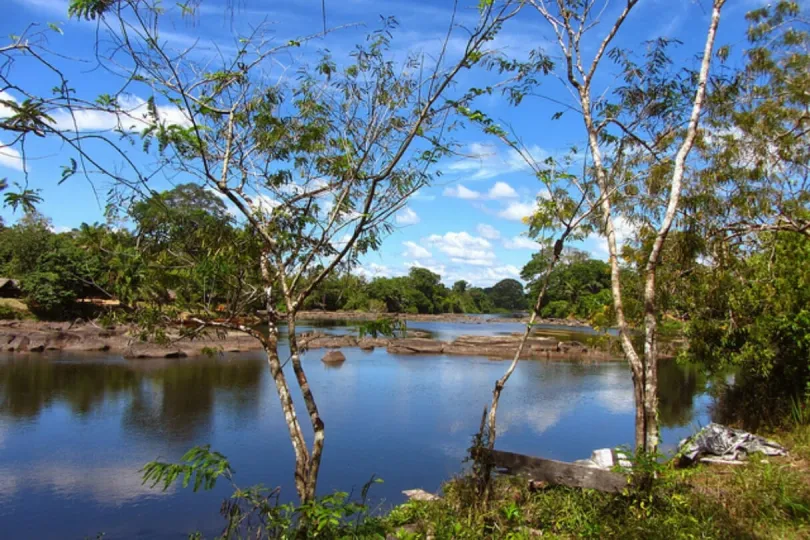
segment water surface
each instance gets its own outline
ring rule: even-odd
[[[197,529],[210,536],[220,531],[219,505],[230,489],[222,484],[212,493],[151,490],[141,485],[139,468],[151,459],[176,460],[192,445],[207,444],[230,457],[239,485],[281,486],[286,498],[294,498],[292,479],[293,457],[275,390],[260,352],[181,360],[126,360],[108,355],[8,355],[0,357],[0,529],[4,538],[83,538],[103,531],[107,538],[180,538]],[[438,489],[443,480],[457,474],[495,380],[502,374],[507,364],[474,357],[402,356],[346,349],[347,362],[334,368],[319,362],[324,351],[309,351],[303,359],[328,432],[320,484],[321,493],[358,488],[374,473],[386,481],[372,490],[375,503],[383,506],[401,502],[403,488]],[[586,364],[522,362],[503,393],[499,415],[498,448],[562,460],[586,458],[594,448],[632,444],[633,405],[630,375],[625,363]],[[665,450],[706,421],[706,399],[698,373],[669,362],[661,365],[661,410]],[[430,322],[411,325],[446,336],[462,333],[511,331],[507,324],[463,325]]]

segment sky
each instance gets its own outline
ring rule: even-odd
[[[522,219],[531,214],[543,188],[519,156],[472,126],[452,134],[464,154],[443,160],[436,168],[442,172],[431,186],[421,189],[394,218],[395,231],[386,238],[380,250],[365,256],[358,271],[369,277],[401,275],[416,265],[439,273],[447,284],[463,279],[477,286],[490,286],[503,278],[519,278],[520,270],[539,246],[526,236],[528,230]],[[315,40],[280,62],[306,62],[319,49],[329,49],[339,63],[369,30],[378,29],[381,16],[395,15],[400,25],[393,35],[394,51],[436,53],[453,14],[453,2],[445,0],[325,0],[327,26],[352,25]],[[319,32],[324,26],[321,0],[234,0],[236,10],[229,10],[224,0],[203,0],[193,21],[173,21],[161,34],[179,47],[197,42],[201,59],[218,49],[225,54],[234,49],[235,36],[260,23],[268,24],[279,41]],[[79,176],[59,185],[60,169],[69,153],[53,141],[39,141],[27,149],[24,171],[19,151],[6,145],[11,135],[0,131],[0,177],[40,190],[43,201],[39,208],[57,231],[69,230],[83,223],[104,222],[105,194],[109,186],[97,179],[92,184]],[[67,76],[79,95],[96,96],[121,82],[93,63],[96,23],[67,19],[67,0],[5,0],[0,35],[19,34],[32,23],[57,23],[63,34],[50,32],[47,47],[65,57],[81,59]],[[555,121],[551,117],[561,109],[557,102],[574,104],[557,71],[542,81],[543,98],[528,97],[517,109],[496,95],[477,103],[502,125],[508,125],[518,134],[535,159],[564,155],[573,145],[583,149],[585,140],[580,116],[570,113]],[[696,67],[704,44],[711,6],[710,0],[640,0],[614,42],[618,46],[639,50],[646,41],[662,36],[683,41],[674,54],[685,66]],[[527,9],[505,25],[493,46],[513,56],[525,56],[529,50],[542,45],[553,58],[556,53],[549,28],[534,10]],[[744,45],[745,11],[759,6],[758,0],[727,0],[717,42],[741,49]],[[12,68],[25,85],[50,91],[49,82],[23,65]],[[595,235],[572,245],[604,260],[608,253],[603,239]],[[604,60],[596,84],[605,92],[618,85],[611,62]],[[475,19],[475,1],[459,0],[455,21],[463,24]],[[458,80],[459,87],[482,86],[488,76],[472,70]],[[110,120],[89,115],[79,119],[91,130],[106,127]],[[624,2],[608,2],[603,19],[611,22]],[[632,237],[632,228],[619,218],[617,224],[620,241]],[[0,213],[6,223],[12,223],[21,216],[5,206]],[[585,41],[585,57],[593,54],[594,40]],[[135,107],[149,95],[130,96]],[[605,25],[594,28],[594,38],[602,37]]]

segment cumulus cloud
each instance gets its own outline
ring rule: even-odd
[[[21,153],[17,150],[0,142],[0,166],[10,168],[19,171],[23,171],[23,159]]]
[[[454,186],[449,186],[443,191],[443,195],[466,200],[476,200],[487,199],[492,200],[518,198],[518,193],[507,182],[497,181],[486,193],[470,189],[461,184]]]
[[[446,280],[448,279],[448,275],[446,266],[441,264],[437,264],[433,262],[421,262],[418,260],[411,261],[405,262],[405,266],[409,268],[424,268],[434,273],[439,274],[442,278]]]
[[[429,259],[433,257],[430,251],[416,243],[412,241],[404,241],[403,244],[406,249],[403,253],[403,256],[406,257],[416,259]]]
[[[148,110],[147,101],[137,96],[131,95],[123,95],[118,98],[118,102],[121,112],[110,112],[90,110],[81,110],[71,113],[65,110],[58,111],[51,115],[54,121],[54,127],[61,130],[70,131],[104,131],[117,129],[127,131],[134,131],[142,129],[152,123]],[[159,122],[168,125],[174,125],[187,126],[191,125],[190,119],[178,108],[173,105],[158,105],[156,109]]]
[[[510,203],[502,210],[498,212],[498,216],[513,221],[522,221],[524,218],[528,217],[534,213],[536,209],[536,203],[520,202],[515,201]]]
[[[490,225],[481,223],[483,224],[478,224],[476,230],[480,236],[486,239],[490,240],[494,240],[500,238],[500,233],[497,229]]]
[[[524,236],[515,236],[508,239],[504,239],[503,244],[504,248],[511,250],[519,250],[526,249],[535,251],[541,248],[540,244]]]
[[[488,287],[504,279],[519,279],[520,271],[515,265],[488,266],[476,266],[467,264],[451,265],[446,265],[430,261],[415,260],[404,262],[407,268],[415,267],[427,269],[441,276],[443,282],[449,285],[462,279],[475,286]]]
[[[497,181],[489,191],[488,195],[490,199],[498,199],[517,198],[518,194],[507,182]]]
[[[445,254],[449,256],[452,262],[478,266],[490,266],[494,264],[495,258],[495,254],[492,250],[492,246],[489,241],[483,238],[473,236],[465,231],[460,232],[448,232],[443,235],[432,235],[426,239],[427,243],[435,247]]]
[[[446,274],[442,274],[443,278],[447,276],[445,280],[448,282],[454,282],[460,280],[464,280],[476,286],[488,287],[504,279],[518,279],[520,275],[519,269],[513,265],[504,265],[500,266],[452,269]]]
[[[419,223],[420,219],[416,212],[409,208],[407,206],[395,214],[395,222],[399,225],[413,225]]]
[[[359,265],[353,271],[366,279],[372,279],[376,277],[389,277],[393,275],[392,271],[388,266],[375,263],[371,263],[367,264]]]

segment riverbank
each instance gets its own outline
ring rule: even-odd
[[[810,427],[803,425],[765,435],[785,445],[790,453],[785,457],[752,456],[748,462],[740,465],[700,465],[686,469],[675,468],[672,462],[643,465],[648,473],[656,472],[656,481],[643,487],[630,485],[620,494],[555,486],[530,486],[525,479],[514,477],[497,477],[491,499],[486,504],[477,499],[472,481],[465,476],[446,483],[439,498],[431,500],[412,500],[393,509],[383,520],[389,538],[532,538],[536,537],[569,538],[700,538],[723,539],[809,538],[810,531]]]
[[[124,325],[103,327],[86,323],[59,323],[28,321],[1,321],[0,326],[0,350],[17,353],[36,353],[48,351],[83,352],[107,352],[120,354],[126,358],[176,358],[228,352],[242,352],[260,350],[262,345],[254,338],[238,332],[210,332],[191,339],[182,335],[179,329],[168,329],[165,340],[159,343],[142,341],[134,327]],[[352,335],[333,335],[320,332],[301,333],[298,341],[305,350],[356,348],[367,351],[382,347],[392,354],[403,355],[438,354],[458,356],[479,356],[495,359],[512,359],[521,339],[520,334],[485,336],[461,336],[449,342],[433,339],[426,333],[414,330],[401,337],[359,337]],[[595,362],[612,360],[616,357],[608,352],[574,341],[562,341],[554,337],[531,336],[524,347],[521,358],[543,360],[570,360]]]

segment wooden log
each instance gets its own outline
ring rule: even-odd
[[[627,475],[611,471],[583,465],[540,458],[509,452],[494,450],[490,452],[492,461],[499,473],[526,476],[535,481],[546,482],[551,485],[562,485],[572,487],[590,489],[614,493],[621,492],[627,485]]]

